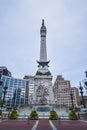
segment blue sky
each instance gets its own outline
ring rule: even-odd
[[[81,81],[86,78],[85,77],[85,73],[84,73],[87,69],[87,0],[34,0],[0,0],[0,66],[6,66],[12,73],[13,77],[18,78],[23,78],[25,74],[26,75],[35,75],[37,69],[37,65],[36,60],[39,60],[40,48],[40,30],[42,19],[46,20],[45,21],[45,24],[47,28],[47,52],[48,60],[50,60],[50,68],[49,68],[53,76],[53,81],[54,81],[57,75],[63,75],[63,76],[66,80],[70,80],[72,87],[76,86],[77,88],[79,85],[79,81]]]

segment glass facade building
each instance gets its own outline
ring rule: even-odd
[[[5,95],[5,102],[6,106],[13,107],[23,106],[26,102],[27,103],[28,98],[27,100],[26,97],[26,83],[27,83],[25,79],[18,79],[11,77],[3,75],[2,75],[1,79],[3,82],[2,87],[1,85],[2,90],[1,88],[2,94],[2,100],[4,96],[4,93],[3,92],[5,87],[7,87]]]
[[[8,68],[4,66],[0,66],[0,79],[2,74],[3,75],[10,76],[11,78],[11,72],[7,69]]]
[[[33,104],[34,102],[33,98],[34,94],[34,76],[26,75],[25,74],[24,78],[26,81],[26,102],[28,102],[28,104]]]

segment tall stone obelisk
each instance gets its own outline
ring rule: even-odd
[[[48,68],[49,67],[48,63],[49,65],[49,61],[47,61],[47,57],[46,42],[46,38],[47,30],[44,24],[44,20],[42,20],[42,25],[40,29],[41,40],[40,47],[40,61],[37,61],[38,65],[38,69],[35,76],[35,80],[34,95],[34,102],[37,104],[53,104],[54,102],[53,90],[52,81],[52,76]]]
[[[46,35],[47,31],[45,25],[44,24],[44,20],[42,20],[42,26],[40,30],[41,40],[40,53],[40,62],[47,62],[47,57],[46,44]]]

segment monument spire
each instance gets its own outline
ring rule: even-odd
[[[34,83],[35,90],[34,88],[35,93],[34,95],[34,99],[37,105],[38,104],[46,104],[44,105],[50,104],[54,101],[52,87],[53,89],[52,84],[52,77],[51,73],[48,68],[50,66],[48,65],[49,61],[48,62],[47,57],[46,42],[46,38],[47,30],[45,25],[44,20],[42,20],[42,24],[40,30],[40,39],[41,37],[40,46],[40,59],[41,60],[37,61],[39,65],[38,64],[38,69],[35,75],[34,81],[35,85]]]
[[[42,25],[40,29],[41,40],[40,49],[40,62],[47,62],[47,56],[46,43],[46,36],[47,30],[44,24],[44,18],[42,21]]]

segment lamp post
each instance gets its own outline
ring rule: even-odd
[[[13,96],[13,102],[12,106],[14,109],[15,105],[15,101],[16,95],[16,91],[15,89]]]
[[[1,86],[3,82],[0,80],[0,86]]]
[[[3,92],[3,96],[2,107],[3,107],[5,101],[5,97],[7,92],[8,87],[7,86],[7,82],[6,85],[2,88],[4,89]]]
[[[85,105],[83,93],[83,88],[80,81],[80,87],[79,87],[81,95],[82,100],[81,101],[81,106],[82,104],[85,109]]]
[[[0,106],[2,106],[2,93],[0,91]],[[2,90],[2,83],[3,83],[1,79],[1,76],[0,79],[0,86]]]
[[[84,85],[87,93],[87,71],[85,71],[86,76],[85,74],[86,78],[84,81]]]
[[[74,108],[73,97],[73,93],[71,88],[70,92],[71,102],[73,110]]]

